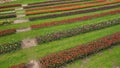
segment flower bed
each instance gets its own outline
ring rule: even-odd
[[[12,4],[12,5],[0,6],[1,9],[6,8],[14,7],[18,7],[22,5],[20,4]]]
[[[54,5],[64,4],[69,3],[82,2],[84,1],[75,0],[73,1],[63,1],[59,2],[55,1],[57,2],[48,3],[42,4],[44,3],[39,4],[31,5],[24,7],[25,9],[29,8],[38,7],[42,7]]]
[[[2,36],[11,34],[16,33],[16,29],[7,29],[9,30],[4,30],[0,31],[0,36]]]
[[[42,68],[55,68],[60,66],[64,64],[66,64],[77,59],[81,58],[90,54],[95,53],[101,50],[112,46],[112,45],[120,43],[120,32],[114,34],[113,35],[107,36],[97,40],[90,42],[86,44],[83,44],[67,50],[63,51],[53,54],[48,55],[39,59],[39,60],[41,64]]]
[[[57,8],[68,7],[72,6],[70,7],[75,6],[76,6],[80,4],[85,4],[98,3],[95,1],[92,1],[88,2],[83,2],[77,3],[79,2],[70,4],[64,4],[52,6],[47,6],[43,7],[33,8],[26,9],[26,11],[33,11],[46,9],[50,9],[51,7],[51,9],[53,8]]]
[[[51,10],[46,10],[48,9],[44,10],[34,11],[30,11],[26,12],[26,15],[32,15],[46,13],[56,12],[63,11],[67,11],[79,9],[91,7],[103,5],[114,4],[114,3],[118,3],[119,1],[118,2],[116,1],[114,2],[105,2],[97,4],[87,4],[83,6],[77,6],[64,8],[60,8],[53,10],[49,9]]]
[[[105,10],[115,8],[120,7],[120,4],[116,4],[116,5],[109,6],[105,6],[98,8],[92,8],[84,10],[73,11],[71,12],[66,12],[58,14],[51,14],[42,16],[30,17],[29,20],[31,21],[43,19],[53,18],[66,16],[79,14],[86,13],[93,12],[101,10]]]
[[[21,43],[19,42],[15,42],[13,43],[9,43],[1,45],[0,46],[0,54],[8,53],[9,52],[17,50],[21,48]]]
[[[120,42],[120,32],[114,34],[101,38],[102,39],[98,39],[94,41],[84,44],[71,48],[67,50],[62,51],[57,53],[50,54],[46,56],[40,58],[39,60],[41,68],[57,68],[63,65],[71,62],[77,60],[75,59],[79,59],[87,56],[88,55],[95,53],[99,51],[110,47],[116,44],[119,44]],[[27,65],[25,64],[18,64],[20,65],[16,65],[9,67],[12,68],[27,68]]]
[[[48,27],[58,25],[71,23],[75,23],[79,21],[84,21],[96,18],[109,15],[120,13],[120,10],[112,10],[114,11],[105,12],[97,14],[96,14],[85,16],[75,18],[63,20],[59,21],[49,22],[35,25],[32,25],[31,28],[34,29]]]
[[[67,30],[58,32],[53,32],[55,33],[48,34],[44,36],[36,37],[37,41],[39,44],[44,43],[50,42],[56,40],[63,38],[69,37],[77,35],[84,33],[86,33],[92,31],[98,30],[112,26],[120,24],[120,19],[115,19],[117,20],[112,20],[104,22],[102,22],[95,24],[90,25],[86,25],[82,27],[79,27]]]
[[[8,11],[12,11],[16,9],[12,8],[8,8],[6,9],[0,9],[0,12]]]
[[[10,18],[14,18],[18,16],[14,13],[10,13],[12,14],[1,15],[0,18],[1,19]]]

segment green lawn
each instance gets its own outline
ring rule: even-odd
[[[91,32],[84,34],[79,35],[68,38],[66,38],[59,40],[43,44],[42,44],[38,46],[26,49],[24,49],[11,53],[0,55],[0,68],[6,68],[11,65],[23,62],[27,62],[28,60],[44,56],[51,53],[55,52],[59,52],[59,51],[67,49],[78,45],[84,43],[94,40],[101,37],[109,35],[116,32],[120,32],[120,30],[115,30],[118,29],[119,29],[120,25],[116,25],[118,26],[115,26],[108,28],[92,32]]]
[[[65,66],[64,68],[117,68],[118,67],[119,68],[120,66],[120,60],[119,62],[120,58],[119,59],[120,55],[120,45],[116,46],[115,46],[107,50],[102,51],[96,54],[90,56],[83,59],[78,60],[72,63]]]

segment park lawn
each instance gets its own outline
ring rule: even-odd
[[[116,25],[118,26],[115,26],[104,29],[91,32],[79,35],[67,38],[66,38],[59,40],[47,43],[39,45],[38,46],[25,49],[20,50],[13,52],[1,55],[0,56],[0,68],[7,68],[9,66],[20,63],[25,62],[26,62],[31,59],[38,59],[40,57],[47,55],[51,53],[57,52],[67,49],[77,46],[81,44],[89,42],[93,40],[97,40],[95,39],[100,38],[114,33],[119,32],[120,32],[120,30],[118,30],[120,26],[120,25]]]
[[[93,55],[87,57],[83,59],[77,60],[74,62],[65,66],[64,68],[117,68],[118,67],[119,68],[120,66],[120,60],[119,62],[120,58],[119,59],[120,55],[120,45],[116,45],[118,46],[114,46],[109,49],[105,50]]]
[[[43,35],[57,31],[60,31],[74,28],[84,26],[82,25],[87,25],[91,24],[100,23],[100,22],[109,20],[116,19],[116,17],[117,15],[117,18],[120,18],[120,14],[115,15],[111,15],[103,17],[98,18],[91,20],[81,22],[69,24],[67,24],[56,26],[49,27],[40,29],[37,29],[26,32],[19,33],[8,35],[1,37],[0,38],[0,44],[8,43],[8,41],[11,42],[21,41],[23,39],[36,37],[42,35]]]

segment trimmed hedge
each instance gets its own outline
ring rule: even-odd
[[[32,29],[35,29],[47,27],[58,25],[66,24],[71,23],[75,23],[79,21],[84,21],[96,18],[105,16],[110,15],[116,14],[120,13],[120,10],[112,10],[112,11],[100,13],[86,16],[79,17],[75,18],[69,19],[58,21],[49,22],[40,24],[34,25],[31,26]]]
[[[71,48],[57,53],[50,54],[46,56],[40,58],[39,60],[41,68],[57,68],[61,66],[76,60],[87,56],[88,55],[96,53],[100,51],[101,50],[108,48],[112,46],[120,43],[120,32],[114,34],[101,38],[102,39],[98,39],[94,41],[84,44]],[[16,65],[14,65],[9,68],[27,68],[27,66],[30,66],[24,63]]]
[[[92,8],[84,10],[73,11],[71,12],[66,12],[58,14],[51,14],[43,16],[31,17],[28,19],[31,21],[43,19],[53,18],[66,16],[80,14],[85,13],[98,11],[101,10],[105,10],[115,8],[120,7],[120,4],[116,4],[116,5],[109,6],[105,6],[98,8]]]

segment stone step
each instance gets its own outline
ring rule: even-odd
[[[22,40],[21,46],[22,45],[21,47],[24,48],[22,49],[32,47],[37,45],[37,40],[34,38],[30,39],[26,39]]]
[[[21,28],[16,30],[17,33],[22,32],[30,31],[31,30],[30,26],[29,28]]]
[[[22,4],[22,7],[28,6],[28,4]]]
[[[29,22],[29,19],[18,19],[20,20],[16,20],[12,23],[14,24],[21,23]]]
[[[27,16],[24,14],[20,14],[22,15],[17,15],[17,18],[21,18]]]

